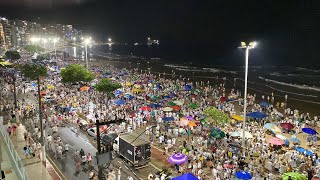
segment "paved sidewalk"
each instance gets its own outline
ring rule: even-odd
[[[29,179],[34,180],[32,179],[51,180],[60,180],[61,178],[48,161],[44,164],[42,162],[40,158],[41,157],[36,157],[28,158],[24,155],[23,148],[26,144],[27,146],[27,141],[24,140],[24,132],[26,131],[24,126],[22,125],[21,125],[17,128],[16,135],[12,135],[11,138],[12,142],[15,147],[17,152],[21,159],[24,165],[29,178]]]

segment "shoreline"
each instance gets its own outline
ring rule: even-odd
[[[210,85],[214,85],[224,83],[227,91],[229,91],[232,89],[239,90],[243,95],[244,82],[238,78],[236,82],[236,86],[234,88],[234,83],[229,79],[226,81],[222,80],[225,74],[221,73],[223,75],[218,77],[214,76],[207,77],[203,76],[195,75],[189,73],[189,76],[185,74],[181,73],[177,74],[174,70],[174,76],[172,76],[172,72],[170,73],[171,68],[168,68],[168,70],[161,72],[158,71],[159,67],[154,67],[157,65],[161,66],[162,64],[155,62],[150,63],[151,70],[150,72],[158,76],[160,72],[162,78],[166,72],[165,78],[171,79],[175,79],[180,78],[180,76],[184,77],[186,81],[189,77],[189,81],[194,83],[202,81],[205,83],[210,80]],[[148,60],[132,59],[125,61],[121,59],[97,59],[88,61],[91,65],[102,66],[110,65],[114,66],[120,69],[124,68],[132,70],[137,68],[137,62],[140,63],[138,67],[140,72],[140,70],[144,71],[148,68],[147,65]],[[319,116],[320,102],[312,102],[308,99],[304,100],[292,96],[288,94],[287,106],[291,109],[298,109],[300,112],[309,113],[310,117]],[[255,82],[248,82],[248,94],[256,94],[256,101],[261,102],[263,101],[262,96],[263,94],[265,96],[265,101],[270,103],[275,106],[278,101],[280,103],[285,101],[284,95],[278,95],[284,93],[279,93],[276,91],[272,91],[269,89],[264,89],[260,87],[260,90],[256,85],[255,87]],[[274,103],[266,100],[269,95],[271,100],[271,93],[274,92],[274,96],[275,98]],[[75,60],[73,61],[81,64],[85,64],[85,61],[81,60]]]

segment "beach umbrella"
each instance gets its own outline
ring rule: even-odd
[[[282,180],[288,180],[289,178],[290,176],[292,180],[307,180],[307,177],[305,175],[295,172],[286,172],[288,173],[284,173],[282,176]]]
[[[284,141],[276,137],[274,137],[270,139],[269,138],[268,142],[274,145],[283,145],[284,143]]]
[[[239,121],[243,121],[243,116],[238,115],[235,115],[231,116],[231,118],[236,120]]]
[[[50,89],[54,89],[55,86],[51,85],[48,85],[47,88]]]
[[[185,88],[186,91],[190,91],[192,88],[192,86],[188,84],[187,85],[186,83]]]
[[[36,87],[38,85],[35,83],[30,84],[34,87]]]
[[[155,100],[159,99],[159,96],[154,96],[151,98]]]
[[[172,111],[174,109],[170,107],[166,107],[162,109],[163,111],[168,112]]]
[[[231,132],[228,134],[232,137],[240,137],[241,133],[240,135],[240,132]]]
[[[163,117],[162,120],[165,121],[171,121],[175,119],[172,117]]]
[[[175,164],[179,165],[183,164],[188,161],[188,156],[184,154],[180,153],[176,153],[178,154],[174,154],[169,157],[168,160],[171,164]]]
[[[225,133],[222,131],[218,129],[214,129],[210,132],[210,136],[215,138],[220,139],[225,137]]]
[[[253,137],[253,136],[250,132],[246,131],[245,132],[244,136],[245,134],[245,138],[250,139],[254,138]],[[241,131],[242,132],[238,132],[240,133],[240,137],[243,137],[243,132]]]
[[[290,130],[294,128],[294,126],[290,123],[280,123],[280,126],[284,129]]]
[[[290,139],[293,143],[300,144],[302,142],[300,140],[295,137],[294,138],[290,138]]]
[[[173,106],[172,105],[173,110],[177,111],[181,110],[181,107],[177,105]]]
[[[317,133],[314,129],[310,128],[302,128],[302,131],[307,134],[312,135],[318,134]]]
[[[126,82],[125,85],[128,86],[132,86],[132,83],[130,82]]]
[[[174,106],[177,105],[173,102],[168,102],[167,105],[170,106]]]
[[[46,95],[46,92],[42,91],[41,90],[40,95]]]
[[[260,106],[268,106],[270,104],[267,102],[262,102],[261,101]]]
[[[281,134],[277,134],[276,137],[282,140],[286,140],[288,138],[286,137]]]
[[[274,126],[277,126],[275,124],[271,123],[266,123],[264,126],[264,128],[269,129],[267,130],[271,130]]]
[[[252,175],[248,172],[244,171],[239,171],[235,173],[235,175],[238,179],[242,179],[247,180],[252,179]]]
[[[80,88],[80,91],[86,91],[90,89],[90,87],[86,86],[84,86]]]
[[[189,172],[189,173],[184,174],[180,176],[172,178],[172,180],[199,180],[196,176]]]
[[[140,110],[145,111],[150,111],[152,109],[148,106],[144,106],[140,108]]]
[[[188,124],[189,127],[193,127],[197,126],[195,122],[193,121],[189,121]]]
[[[124,105],[126,102],[122,99],[118,99],[114,101],[114,104],[117,105]]]
[[[189,115],[190,116],[183,116],[187,119],[190,120],[194,120],[194,118],[193,117]]]
[[[220,101],[223,102],[224,102],[228,99],[225,97],[220,97]]]
[[[262,119],[266,117],[267,117],[267,115],[261,112],[254,112],[246,114],[246,116],[258,119]]]
[[[177,105],[182,106],[184,103],[184,101],[175,100],[177,101],[172,101]]]
[[[149,107],[154,108],[158,108],[162,106],[159,104],[150,104]]]
[[[307,150],[301,147],[297,147],[295,150],[300,153],[303,153]]]
[[[122,90],[116,90],[115,95],[121,95],[123,93]]]
[[[191,103],[190,102],[189,107],[194,109],[198,108],[197,104],[193,103]]]

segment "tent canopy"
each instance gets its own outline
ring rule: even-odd
[[[185,173],[187,174],[183,174],[183,175],[172,178],[172,180],[199,180],[196,176],[191,173]]]

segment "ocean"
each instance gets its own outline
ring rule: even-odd
[[[244,66],[229,66],[206,64],[198,64],[195,62],[186,62],[176,61],[177,57],[173,60],[162,58],[166,55],[161,55],[162,51],[158,47],[138,46],[116,45],[111,46],[103,46],[93,47],[89,48],[89,60],[103,60],[108,61],[118,68],[137,68],[141,71],[146,71],[149,67],[152,73],[158,75],[160,72],[162,77],[164,72],[169,78],[185,78],[185,80],[202,82],[208,83],[213,86],[224,83],[228,89],[235,88],[243,93],[244,85]],[[257,95],[257,100],[262,101],[262,95],[264,95],[265,99],[273,93],[275,98],[275,102],[284,102],[285,95],[288,95],[287,106],[293,109],[297,109],[303,112],[308,112],[312,115],[319,115],[320,103],[320,69],[307,67],[277,66],[249,66],[248,71],[248,93]],[[84,60],[85,54],[83,48],[70,48],[65,50],[77,59]]]

